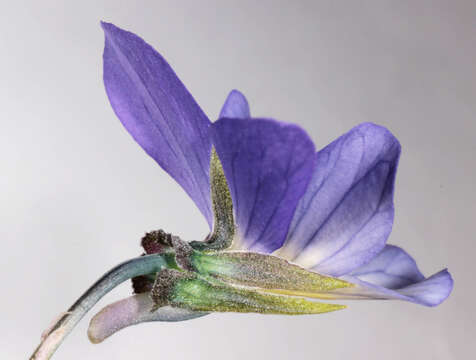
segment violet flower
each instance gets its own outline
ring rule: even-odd
[[[269,119],[251,117],[247,99],[235,89],[230,93],[216,122],[210,121],[161,55],[137,36],[107,23],[102,23],[106,38],[104,53],[104,82],[111,105],[124,126],[143,149],[180,184],[198,207],[210,226],[210,234],[202,241],[187,242],[161,230],[149,232],[142,241],[145,253],[116,267],[102,277],[44,334],[42,342],[31,358],[45,359],[50,357],[62,340],[89,309],[106,293],[123,281],[132,278],[135,295],[107,306],[91,319],[88,334],[92,342],[99,342],[124,327],[146,321],[179,321],[199,317],[211,312],[252,312],[282,314],[314,314],[342,309],[341,305],[311,301],[305,298],[340,299],[399,299],[427,306],[436,306],[449,297],[454,282],[446,269],[425,279],[412,258],[402,248],[385,244],[392,227],[394,214],[393,197],[395,179],[400,153],[400,143],[385,127],[369,123],[360,124],[318,152],[305,131],[298,126]]]

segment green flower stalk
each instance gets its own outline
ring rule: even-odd
[[[135,258],[118,265],[106,273],[95,283],[65,312],[42,334],[42,341],[29,360],[34,360],[49,359],[63,340],[90,309],[106,294],[123,282],[131,278],[144,274],[155,273],[167,267],[170,260],[167,256],[156,254]]]

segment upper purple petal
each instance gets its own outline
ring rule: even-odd
[[[166,171],[179,183],[193,200],[211,225],[212,221],[209,182],[209,166],[211,147],[211,140],[209,134],[210,121],[161,55],[135,34],[123,30],[109,23],[102,23],[106,38],[104,53],[104,82],[111,105],[124,126],[144,150]]]
[[[400,152],[400,146],[396,138],[385,128],[371,123],[365,123],[354,128],[317,153],[316,165],[312,179],[296,210],[285,245],[277,254],[306,267],[327,275],[339,276],[347,273],[369,261],[382,250],[391,231],[394,216],[393,197],[394,183]]]
[[[314,145],[304,130],[297,126],[267,119],[236,119],[222,118],[212,125],[213,142],[224,169],[234,206],[235,218],[238,228],[238,238],[239,246],[253,250],[268,253],[280,247],[283,243],[296,207],[310,180],[314,163]]]
[[[239,118],[243,119],[250,118],[250,111],[248,102],[243,94],[237,90],[232,90],[229,94],[221,110],[219,118]]]
[[[356,288],[349,288],[349,295],[362,295],[368,298],[389,299],[395,299],[404,300],[427,306],[436,306],[445,300],[451,292],[453,287],[453,280],[449,272],[445,269],[427,278],[424,277],[419,270],[413,258],[402,249],[391,245],[387,245],[382,252],[375,257],[371,262],[353,271],[350,275],[344,276],[345,279],[358,285]]]

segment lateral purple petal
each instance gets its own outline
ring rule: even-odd
[[[238,118],[243,119],[250,118],[251,116],[248,102],[243,94],[237,90],[232,90],[229,94],[221,110],[219,118]]]
[[[400,151],[400,146],[397,140],[386,128],[370,123],[364,123],[354,128],[317,153],[316,165],[312,179],[296,210],[285,245],[277,254],[306,268],[311,268],[317,272],[334,276],[339,276],[347,273],[369,261],[382,250],[391,231],[394,214],[393,197],[394,183]]]
[[[211,141],[209,133],[210,121],[161,55],[135,34],[123,30],[109,23],[101,23],[105,33],[104,66],[104,82],[111,105],[124,126],[142,148],[166,171],[180,184],[196,204],[211,226],[212,218],[209,184],[209,165],[211,149]]]
[[[349,275],[342,277],[345,279],[358,285],[356,288],[349,288],[349,294],[364,296],[368,298],[405,300],[427,306],[436,306],[445,300],[451,292],[453,287],[453,281],[449,272],[445,269],[427,278],[425,278],[419,270],[413,258],[402,249],[392,245],[387,245],[382,252],[375,257],[371,262],[355,270]]]
[[[213,124],[212,136],[217,153],[222,163],[232,197],[238,233],[237,246],[259,252],[269,253],[280,247],[284,242],[294,211],[310,180],[314,164],[314,145],[304,130],[297,126],[268,119],[236,119],[222,118]]]

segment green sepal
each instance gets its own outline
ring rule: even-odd
[[[222,165],[216,152],[215,148],[212,147],[210,163],[210,187],[212,206],[214,217],[213,231],[205,241],[194,241],[189,244],[197,250],[221,250],[231,247],[235,233],[235,226],[233,212],[233,204],[228,185],[223,169]]]
[[[206,253],[194,251],[190,256],[190,263],[197,272],[205,276],[211,276],[222,281],[249,287],[255,287],[263,291],[295,296],[300,296],[320,298],[333,298],[332,293],[337,290],[354,286],[350,283],[340,279],[315,273],[290,263],[283,259],[270,255],[248,252],[224,252]]]
[[[166,305],[204,312],[229,312],[275,314],[293,315],[325,313],[346,308],[342,305],[315,302],[300,298],[267,294],[254,290],[235,287],[224,283],[211,282],[195,273],[165,269],[158,275],[156,283],[156,291],[152,291],[152,298],[156,303],[158,307]]]

